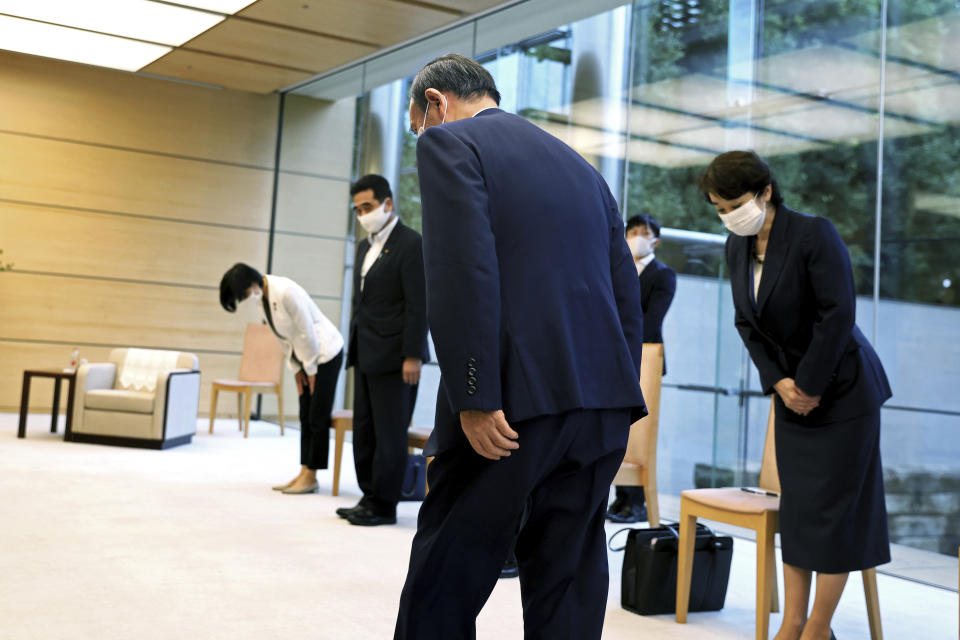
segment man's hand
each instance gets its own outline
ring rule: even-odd
[[[487,459],[496,460],[511,455],[510,451],[518,449],[519,445],[516,441],[518,435],[507,422],[502,410],[495,411],[460,411],[460,416],[462,428],[473,449],[480,455]]]
[[[297,371],[295,375],[295,379],[297,390],[298,395],[303,395],[304,389],[308,387],[308,381],[305,373],[302,369]]]
[[[404,359],[402,367],[402,376],[404,383],[412,386],[418,384],[420,379],[422,364],[421,359],[408,357]]]
[[[790,378],[783,378],[774,385],[775,389],[787,408],[796,413],[805,416],[818,406],[821,398],[820,396],[811,396],[802,391],[796,384],[794,379]]]

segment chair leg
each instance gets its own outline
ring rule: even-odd
[[[335,440],[334,463],[332,491],[332,496],[338,496],[339,490],[339,483],[343,450],[346,427],[339,421],[334,421],[335,433]]]
[[[251,389],[246,389],[244,395],[245,400],[244,405],[244,438],[248,437],[249,430],[250,412],[250,408],[251,400],[253,393]]]
[[[688,513],[688,503],[681,498],[681,514],[679,528],[677,588],[676,595],[676,623],[686,623],[689,605],[697,520],[696,516]]]
[[[768,512],[764,517],[761,525],[757,530],[757,553],[756,560],[757,564],[756,609],[756,640],[767,640],[769,631],[769,618],[771,606],[772,576],[774,565],[774,544],[775,522]]]
[[[282,437],[284,434],[284,422],[283,403],[283,399],[282,384],[277,384],[276,389],[278,409],[278,419],[280,427],[281,435]]]
[[[218,389],[215,383],[212,387],[212,395],[210,409],[210,418],[209,433],[212,434],[214,433],[214,424],[216,413],[217,404],[218,396]]]
[[[882,627],[876,573],[876,569],[873,568],[862,571],[862,577],[865,595],[871,640],[883,640]]]
[[[244,422],[243,415],[243,390],[237,392],[238,418],[238,430],[242,431]]]
[[[658,500],[657,483],[653,473],[649,474],[647,483],[644,488],[645,496],[647,505],[648,523],[651,528],[660,526],[659,504]]]

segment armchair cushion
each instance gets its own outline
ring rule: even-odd
[[[87,392],[85,398],[85,408],[112,411],[134,413],[153,414],[155,405],[155,393],[110,389],[98,389]]]

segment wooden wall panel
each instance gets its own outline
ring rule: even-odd
[[[147,215],[159,217],[263,228],[269,228],[273,178],[273,171],[246,168],[0,133],[0,176],[0,199]]]
[[[282,171],[297,172],[347,179],[351,177],[351,161],[353,157],[354,127],[356,100],[349,98],[333,102],[326,102],[300,95],[288,95],[285,101],[280,167]]]
[[[340,297],[342,290],[342,277],[344,261],[344,242],[304,236],[277,235],[274,242],[273,273],[291,278],[305,288],[311,295]]]
[[[333,180],[297,174],[279,173],[276,224],[277,231],[283,231],[342,237],[347,236],[350,211],[349,181],[341,180]]]
[[[0,51],[0,76],[3,86],[3,98],[0,102],[0,130],[26,133],[269,168],[274,166],[279,98],[238,91],[216,90],[144,77],[132,74],[108,72],[97,68]]]
[[[227,321],[229,314],[220,307],[218,290],[84,279],[19,273],[3,273],[0,282],[0,337],[44,341],[52,340],[96,344],[192,350],[238,351],[238,328]]]
[[[68,364],[72,346],[55,344],[0,341],[0,359],[4,360],[0,371],[0,411],[14,413],[19,411],[22,385],[22,372],[29,368],[60,368]],[[240,354],[210,354],[198,353],[201,376],[201,386],[199,412],[201,416],[208,416],[211,394],[211,384],[214,379],[235,377],[239,368]],[[31,382],[30,411],[36,413],[49,412],[52,406],[53,380],[34,378]],[[80,357],[93,362],[106,362],[111,348],[107,347],[91,347],[80,344]],[[218,416],[236,416],[236,398],[223,397],[218,404]],[[66,387],[64,383],[60,407],[61,413],[66,411]],[[48,425],[50,420],[41,420],[42,424]],[[59,432],[63,434],[62,419]],[[36,430],[32,427],[27,437]]]
[[[14,262],[18,270],[50,272],[84,276],[126,279],[216,287],[223,273],[235,262],[242,261],[258,267],[267,263],[268,232],[198,225],[186,223],[11,204],[0,202],[0,233],[8,260]]]

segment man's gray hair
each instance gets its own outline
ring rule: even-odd
[[[442,92],[450,92],[462,99],[474,99],[489,95],[499,106],[501,98],[492,76],[483,66],[471,59],[461,55],[451,53],[435,59],[425,65],[414,78],[410,91],[410,96],[414,103],[423,112],[427,107],[425,90],[432,88]]]

